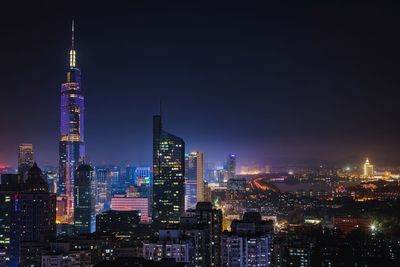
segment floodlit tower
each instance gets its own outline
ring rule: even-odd
[[[74,205],[74,191],[75,171],[80,161],[85,157],[84,130],[84,97],[81,88],[81,73],[76,64],[76,53],[74,43],[74,23],[72,20],[72,37],[71,48],[69,52],[69,65],[67,72],[66,82],[61,85],[61,105],[60,132],[59,155],[59,175],[60,179],[59,186],[59,192],[67,197],[67,217],[65,220],[66,223],[71,223],[73,219]]]
[[[373,177],[374,173],[374,168],[372,164],[371,165],[368,158],[367,158],[363,166],[363,175],[366,177]]]

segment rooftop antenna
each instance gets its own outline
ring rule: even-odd
[[[72,20],[72,31],[71,42],[70,59],[70,68],[72,68],[76,67],[76,52],[74,48],[74,20]]]
[[[74,50],[74,20],[72,20],[72,41],[71,39],[72,42],[71,49]]]

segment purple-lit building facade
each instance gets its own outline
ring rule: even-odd
[[[70,52],[70,59],[66,82],[61,85],[61,105],[60,132],[59,155],[59,175],[60,179],[59,184],[59,194],[66,195],[68,199],[67,208],[67,218],[64,218],[63,222],[71,222],[73,217],[74,203],[74,187],[75,171],[80,162],[85,156],[84,133],[84,97],[81,88],[81,73],[76,64],[76,52],[74,48],[74,25],[72,25],[72,44]]]

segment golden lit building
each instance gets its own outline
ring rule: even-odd
[[[374,175],[374,169],[372,163],[371,165],[368,158],[367,158],[363,166],[363,175],[366,177],[373,177]]]

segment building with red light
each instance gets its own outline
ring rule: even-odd
[[[149,205],[149,201],[148,198],[127,197],[123,195],[117,195],[111,198],[111,208],[112,210],[121,211],[131,211],[136,210],[140,211],[141,217],[141,222],[144,223],[149,223],[150,221],[148,210]]]
[[[333,220],[334,225],[335,229],[340,230],[343,235],[346,236],[352,232],[354,230],[360,230],[366,232],[370,230],[371,223],[372,223],[371,219],[360,218],[346,217],[334,217]]]

